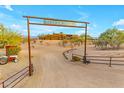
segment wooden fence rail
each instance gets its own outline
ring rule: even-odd
[[[123,56],[117,56],[119,57],[115,56],[117,57],[113,56],[86,56],[88,61],[90,61],[90,63],[95,63],[99,64],[97,63],[104,64],[108,64],[109,67],[113,66],[111,65],[124,65],[124,58]],[[72,54],[72,56],[77,56],[81,58],[83,61],[83,56],[78,54]],[[121,60],[120,61],[120,59],[121,59]],[[99,61],[99,62],[98,63],[98,61]],[[123,64],[122,64],[122,63],[123,63]]]
[[[72,52],[73,50],[77,50],[75,49],[70,49],[65,51],[64,50],[63,55],[65,58],[66,59],[68,60],[68,56],[67,58],[66,53]]]
[[[13,75],[8,78],[2,82],[0,83],[0,87],[3,88],[11,88],[15,86],[16,85],[26,77],[29,73],[29,66],[26,67]]]

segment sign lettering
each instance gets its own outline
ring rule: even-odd
[[[74,26],[76,26],[76,23],[74,22],[68,22],[62,21],[50,20],[45,20],[44,19],[43,24],[48,24],[61,25]]]

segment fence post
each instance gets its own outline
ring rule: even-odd
[[[2,83],[2,87],[5,88],[4,83],[3,81]]]
[[[110,57],[109,67],[111,67],[111,65],[112,57]]]
[[[73,52],[72,55],[71,60],[73,60]]]

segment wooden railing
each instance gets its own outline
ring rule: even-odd
[[[20,71],[11,76],[2,82],[0,83],[0,87],[3,88],[12,88],[25,78],[29,73],[29,66],[26,67]]]
[[[124,65],[124,57],[122,56],[86,56],[88,62],[89,60],[90,63],[103,64],[108,64],[109,68],[110,67],[113,65]],[[81,58],[83,62],[83,60],[84,56],[77,54],[72,54],[72,56],[77,56]]]
[[[75,49],[70,49],[65,51],[64,50],[63,55],[65,58],[66,59],[68,60],[68,56],[67,58],[66,53],[72,52],[73,50],[77,50]]]

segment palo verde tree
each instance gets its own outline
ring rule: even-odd
[[[22,42],[22,35],[16,31],[8,28],[6,27],[2,24],[0,24],[0,48],[4,48],[6,45],[13,46],[17,46],[17,50],[19,51],[20,49],[20,45]]]
[[[81,34],[80,37],[80,42],[83,43],[85,42],[85,34]],[[89,35],[88,35],[87,36],[87,41],[91,41],[92,43],[93,37]]]
[[[81,34],[80,37],[84,42],[85,39],[85,34]],[[92,36],[88,35],[87,36],[87,40],[92,40],[93,39]]]
[[[5,25],[0,24],[0,48],[4,48],[6,41],[4,39],[4,31],[5,33],[7,29],[3,26]]]
[[[101,46],[103,47],[101,48],[105,47],[107,49],[109,47],[113,49],[117,49],[121,47],[119,46],[124,43],[124,32],[119,30],[116,28],[111,28],[113,29],[108,29],[100,35],[97,42],[98,44],[96,45]]]

